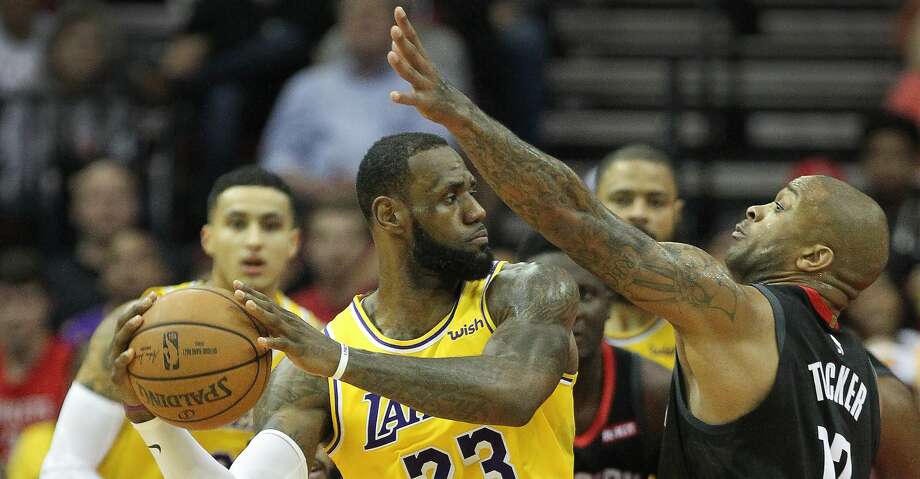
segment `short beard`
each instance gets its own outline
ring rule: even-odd
[[[412,257],[417,265],[434,273],[446,281],[470,281],[484,278],[491,272],[494,255],[488,246],[478,252],[469,252],[449,247],[440,243],[431,236],[416,222],[413,226],[413,234]]]
[[[762,282],[768,279],[778,271],[782,271],[782,265],[779,260],[784,252],[775,247],[768,251],[758,250],[753,252],[750,247],[742,249],[735,245],[727,251],[725,262],[731,275],[735,281],[745,284],[753,284]]]

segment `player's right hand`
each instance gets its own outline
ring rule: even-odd
[[[153,418],[152,414],[142,405],[130,383],[127,369],[135,355],[135,351],[129,347],[131,339],[143,323],[142,315],[153,305],[157,298],[156,293],[152,293],[124,309],[117,321],[116,328],[110,348],[109,359],[111,366],[111,378],[119,393],[120,398],[125,407],[128,418],[133,422],[142,422]]]

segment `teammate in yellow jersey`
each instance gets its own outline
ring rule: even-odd
[[[286,309],[292,310],[301,319],[315,326],[316,322],[310,313],[296,305],[278,290],[279,279],[288,261],[297,251],[300,235],[294,201],[289,189],[277,176],[257,168],[248,167],[232,171],[218,179],[211,191],[208,202],[208,223],[201,229],[201,245],[213,261],[210,277],[201,283],[232,290],[232,280],[242,279]],[[143,442],[131,426],[126,424],[115,386],[111,382],[107,355],[117,320],[123,316],[129,317],[135,314],[136,304],[129,303],[115,310],[98,328],[90,344],[87,356],[65,401],[48,454],[41,468],[41,479],[67,478],[150,479],[162,477]],[[234,460],[255,432],[251,417],[244,416],[237,424],[215,430],[196,432],[196,436],[209,453],[226,465]],[[30,458],[16,458],[19,469],[37,469],[47,446],[51,427],[45,426],[25,437],[21,453]],[[199,283],[193,282],[174,286],[151,288],[144,297],[152,293],[160,294]],[[11,475],[35,477],[34,473],[30,476],[11,470]]]
[[[417,132],[385,137],[372,146],[361,163],[356,182],[358,202],[370,226],[379,257],[379,290],[357,298],[319,334],[248,286],[237,282],[236,298],[271,331],[272,337],[259,339],[261,345],[287,353],[256,410],[256,420],[263,428],[227,472],[199,448],[187,432],[131,408],[130,418],[144,438],[167,479],[191,477],[261,479],[306,477],[307,458],[321,442],[345,478],[479,478],[572,478],[574,427],[572,389],[578,362],[572,327],[578,306],[578,287],[563,270],[544,265],[494,263],[483,221],[486,213],[474,197],[475,180],[458,154],[440,137]],[[125,405],[140,404],[124,377],[134,353],[126,345],[142,321],[140,317],[123,322],[112,345],[113,381],[120,384]]]
[[[622,219],[644,232],[657,241],[672,241],[685,203],[680,198],[675,174],[667,156],[661,151],[646,145],[630,145],[610,153],[597,169],[595,191],[598,198],[607,208]],[[616,294],[604,332],[609,344],[631,351],[672,369],[675,361],[675,336],[673,327],[664,319],[640,309]]]

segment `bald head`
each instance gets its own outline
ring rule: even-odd
[[[885,268],[888,258],[889,241],[887,221],[883,211],[873,199],[845,182],[826,176],[805,176],[791,181],[788,188],[800,191],[802,214],[798,218],[803,241],[824,244],[834,252],[834,259],[828,271],[834,278],[850,288],[860,291],[871,285]]]

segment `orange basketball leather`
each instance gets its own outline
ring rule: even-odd
[[[262,334],[259,325],[227,291],[214,288],[195,287],[178,290],[164,295],[144,314],[144,324],[129,344],[136,352],[135,359],[128,368],[133,387],[142,403],[154,414],[171,424],[190,429],[211,429],[234,421],[254,406],[266,387],[271,365],[271,354],[257,349],[256,340]]]

